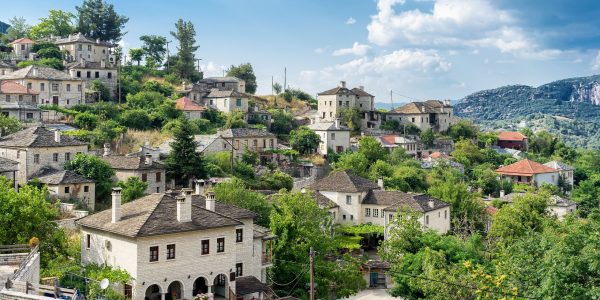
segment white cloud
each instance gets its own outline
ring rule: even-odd
[[[324,51],[324,49],[319,47],[319,48],[314,49],[314,52],[318,54],[322,54]]]
[[[594,60],[593,61],[592,66],[592,70],[596,71],[600,70],[600,50],[599,50]]]
[[[358,42],[354,42],[353,46],[350,48],[344,48],[336,50],[331,54],[334,56],[338,56],[349,55],[349,54],[357,56],[363,56],[367,54],[371,47],[367,45],[363,44],[359,44]]]
[[[223,76],[223,72],[227,67],[224,65],[218,65],[211,61],[205,64],[201,64],[200,67],[203,72],[205,77],[222,76]]]
[[[356,23],[356,20],[354,18],[350,17],[346,20],[345,24],[348,25],[352,25]]]

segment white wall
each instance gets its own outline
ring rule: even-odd
[[[545,183],[556,185],[558,184],[558,179],[559,175],[559,172],[549,173],[536,174],[532,177],[535,183],[538,187],[541,186]]]

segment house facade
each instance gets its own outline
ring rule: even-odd
[[[148,186],[145,191],[145,194],[160,193],[165,192],[166,180],[166,167],[161,163],[154,160],[151,154],[145,154],[129,156],[119,155],[111,155],[109,151],[105,148],[104,154],[101,158],[111,166],[115,172],[114,181],[126,181],[131,177],[138,177],[142,182],[146,182]]]
[[[447,130],[452,125],[453,115],[453,107],[451,106],[449,101],[431,100],[421,102],[411,102],[385,113],[385,120],[395,120],[402,124],[412,124],[419,128],[422,132],[431,128],[435,132],[442,132]]]
[[[78,153],[88,153],[88,144],[70,136],[63,136],[60,131],[56,130],[52,131],[45,127],[37,126],[32,126],[18,132],[0,138],[0,157],[6,158],[15,161],[19,163],[19,169],[17,178],[18,184],[25,184],[34,175],[40,172],[40,170],[49,168],[53,169],[62,170],[65,163],[71,160]]]
[[[16,70],[17,68],[15,63],[13,62],[15,61],[4,60],[0,60],[0,76],[10,73]]]
[[[66,67],[71,78],[84,81],[87,87],[91,87],[92,81],[98,80],[104,84],[108,89],[112,95],[116,95],[117,89],[118,68],[116,64],[103,61],[99,62],[89,62],[82,58],[80,61],[66,64]]]
[[[523,134],[519,132],[510,132],[504,131],[498,133],[498,138],[495,144],[499,147],[525,151],[528,149],[528,137]]]
[[[49,40],[57,45],[61,51],[68,53],[65,60],[68,62],[74,62],[84,60],[88,62],[97,62],[99,63],[104,61],[107,65],[116,63],[116,57],[114,51],[116,45],[96,39],[89,38],[80,33],[75,33],[65,37],[50,38]]]
[[[397,135],[383,135],[377,137],[377,139],[385,149],[386,149],[390,152],[399,147],[404,149],[406,153],[412,155],[416,156],[419,150],[419,143],[418,141],[401,136]]]
[[[0,157],[0,176],[3,176],[11,182],[13,183],[13,187],[16,189],[18,188],[18,184],[16,180],[17,180],[18,176],[19,166],[18,162],[6,158]]]
[[[255,213],[216,201],[214,194],[210,192],[204,197],[189,189],[182,190],[180,194],[155,193],[122,205],[120,188],[114,188],[112,196],[112,209],[82,218],[77,222],[81,226],[82,240],[81,259],[83,264],[105,264],[126,270],[134,279],[122,289],[124,294],[134,300],[190,299],[201,293],[224,299],[261,299],[266,281],[266,268],[271,266],[271,235],[269,230],[254,224]]]
[[[374,111],[374,96],[366,92],[362,86],[357,88],[350,89],[346,87],[346,81],[341,81],[338,87],[322,92],[317,94],[318,109],[317,110],[316,122],[333,122],[338,117],[342,109],[349,108],[356,108],[361,112],[365,112]]]
[[[37,106],[37,102],[39,93],[35,90],[31,89],[12,81],[0,81],[0,113],[6,116],[13,117],[20,121],[25,123],[38,122],[41,120],[41,111]]]
[[[549,167],[558,171],[562,179],[572,187],[574,183],[574,176],[575,168],[571,166],[558,161],[550,161],[550,162],[543,164],[548,167]]]
[[[530,160],[525,159],[512,164],[496,169],[496,173],[502,178],[506,178],[515,183],[526,184],[538,187],[544,184],[558,185],[558,182],[560,174],[558,170],[552,168]]]
[[[224,90],[212,89],[205,97],[203,101],[205,106],[227,113],[238,112],[243,112],[244,114],[248,112],[248,98],[245,94],[238,92],[234,90]]]
[[[177,99],[175,105],[176,109],[182,111],[183,115],[187,117],[187,118],[191,120],[196,119],[201,119],[203,116],[203,112],[206,111],[206,107],[201,106],[193,102],[190,98],[186,97],[182,97]]]
[[[12,45],[13,51],[13,52],[18,60],[25,60],[29,59],[29,55],[31,52],[32,48],[35,43],[34,41],[28,38],[19,38],[10,43]]]
[[[277,136],[263,129],[245,128],[237,128],[233,129],[229,129],[217,132],[217,137],[207,148],[212,150],[222,149],[220,151],[232,151],[233,146],[233,154],[235,158],[240,158],[245,151],[250,151],[257,152],[259,155],[262,162],[272,160],[273,154],[267,151],[277,149],[278,143]],[[220,149],[220,145],[214,144],[220,142],[224,148]]]
[[[51,196],[64,200],[68,200],[72,199],[77,200],[83,204],[89,211],[94,211],[95,207],[95,181],[87,178],[69,170],[58,170],[48,169],[50,170],[43,171],[33,176],[33,177],[38,179],[41,183],[47,186]]]
[[[234,77],[208,77],[200,80],[194,84],[199,90],[206,90],[211,91],[209,90],[216,89],[222,91],[235,91],[241,93],[246,93],[245,85],[245,81],[241,79]]]
[[[351,131],[348,127],[340,125],[340,120],[336,118],[334,122],[325,122],[310,124],[307,127],[315,132],[320,137],[320,141],[317,152],[322,155],[327,155],[330,150],[334,151],[336,153],[341,153],[350,148],[350,135]]]

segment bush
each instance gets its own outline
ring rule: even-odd
[[[131,110],[128,110],[122,113],[120,118],[120,122],[122,125],[127,127],[141,130],[145,130],[150,128],[151,122],[150,118],[147,112],[141,109],[135,109]]]
[[[74,120],[74,124],[78,127],[87,130],[94,130],[98,124],[99,118],[95,115],[91,113],[85,112],[86,113],[81,113],[76,116]]]

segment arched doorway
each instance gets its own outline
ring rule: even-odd
[[[154,285],[150,285],[146,290],[145,295],[145,300],[160,300],[161,298],[161,290],[159,285],[153,284]]]
[[[195,296],[199,294],[204,294],[208,293],[208,291],[207,280],[203,277],[199,277],[194,281],[193,288],[193,295],[191,296]]]
[[[222,274],[220,274],[215,277],[213,284],[213,292],[215,296],[218,296],[227,298],[228,294],[227,293],[228,280],[226,275]]]
[[[178,281],[174,281],[168,286],[167,295],[167,299],[182,299],[182,284]]]

